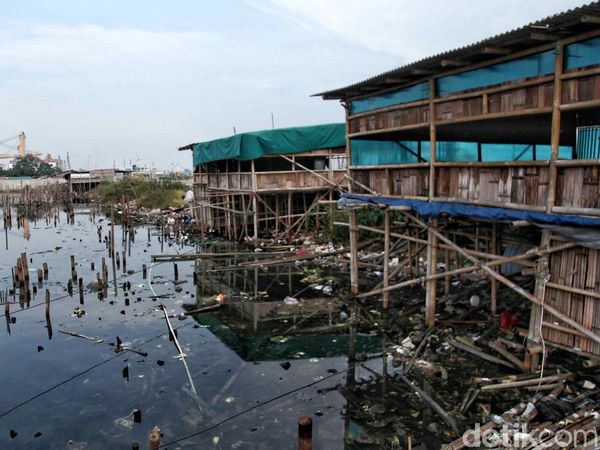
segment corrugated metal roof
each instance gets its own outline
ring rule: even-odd
[[[540,45],[543,41],[531,35],[538,34],[545,34],[550,42],[555,37],[562,39],[591,30],[598,29],[599,25],[591,21],[585,21],[586,17],[593,16],[600,17],[600,1],[596,1],[530,23],[526,25],[456,49],[434,55],[382,73],[357,83],[340,88],[319,93],[313,96],[321,96],[325,99],[343,99],[362,95],[379,90],[411,84],[418,80],[442,73],[456,68],[442,66],[442,60],[468,60],[469,64],[473,64],[497,58],[498,54],[491,54],[484,51],[485,47],[510,50],[511,53]],[[433,72],[426,76],[415,74],[414,70],[425,70]],[[407,80],[395,83],[391,77]]]

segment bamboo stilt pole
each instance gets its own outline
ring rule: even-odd
[[[357,220],[356,211],[352,210],[349,212],[349,216],[350,228],[349,226],[350,240],[351,265],[350,269],[351,281],[351,291],[353,295],[359,295],[359,284],[358,280],[359,275],[358,270],[358,237]]]
[[[435,324],[436,298],[437,292],[436,293],[437,284],[436,278],[432,277],[436,275],[437,269],[437,237],[430,229],[428,233],[427,260],[427,279],[428,277],[426,293],[426,325],[432,328]],[[432,227],[436,227],[438,222],[434,220]]]
[[[384,228],[385,232],[384,241],[383,269],[383,287],[385,288],[389,286],[389,269],[390,247],[390,225],[389,208],[384,208]],[[389,308],[389,303],[390,291],[384,291],[383,298],[383,309],[385,310]]]

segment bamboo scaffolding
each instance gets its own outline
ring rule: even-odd
[[[478,266],[484,271],[493,277],[533,303],[540,306],[548,312],[582,333],[590,339],[600,344],[600,336],[564,314],[555,308],[545,303],[540,299],[536,297],[505,277],[494,271],[484,263],[471,256],[460,247],[440,233],[432,229],[432,231],[437,237],[451,246],[457,251],[474,264]],[[430,229],[425,223],[411,214],[405,213],[413,221],[423,227]],[[576,244],[563,244],[564,249],[576,246]]]

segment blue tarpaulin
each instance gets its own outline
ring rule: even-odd
[[[356,200],[376,205],[381,204],[389,206],[404,206],[410,208],[422,217],[439,217],[443,215],[466,217],[479,220],[504,221],[516,221],[523,220],[533,224],[578,227],[600,227],[600,218],[596,218],[557,214],[551,214],[513,209],[494,207],[475,206],[457,203],[441,202],[436,201],[432,202],[384,197],[375,197],[353,194],[342,194],[340,200]]]
[[[377,141],[354,139],[351,143],[352,166],[373,166],[412,163],[418,162],[418,153],[419,141]],[[482,162],[495,161],[518,161],[549,160],[551,150],[549,145],[536,145],[535,151],[533,145],[521,144],[504,144],[484,143],[480,145]],[[436,150],[436,160],[440,162],[455,162],[478,161],[479,155],[477,142],[437,141]],[[421,161],[428,161],[430,153],[430,142],[421,140]],[[569,146],[559,146],[559,159],[572,159],[572,148]],[[600,131],[596,136],[600,136]]]
[[[537,77],[549,74],[554,72],[554,63],[555,59],[554,50],[551,50],[517,59],[453,75],[442,77],[437,80],[437,94],[442,96],[462,91],[494,85],[533,77]]]
[[[350,107],[350,113],[355,114],[389,106],[399,104],[412,102],[420,100],[427,99],[429,94],[428,91],[429,87],[427,82],[426,82],[389,92],[386,93],[359,99],[352,101]]]
[[[600,62],[600,37],[596,37],[588,40],[571,44],[565,47],[565,69],[569,70],[599,64]]]

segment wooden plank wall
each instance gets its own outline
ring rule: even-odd
[[[569,104],[600,99],[600,75],[594,75],[590,76],[565,80],[563,81],[562,102],[564,104]]]
[[[584,167],[560,167],[558,171],[557,186],[557,198],[556,205],[560,206],[578,208],[591,208],[600,209],[600,166],[586,166]]]
[[[499,204],[508,203],[536,206],[544,206],[546,202],[546,196],[548,184],[548,168],[540,166],[526,167],[521,166],[513,167],[478,167],[440,167],[436,169],[436,197],[458,199],[468,201],[494,202]]]
[[[495,114],[510,113],[551,107],[553,98],[553,82],[544,82],[534,85],[511,88],[505,87],[464,94],[445,100],[441,98],[436,100],[435,119],[437,123],[461,119],[482,117],[488,114]],[[358,115],[349,118],[350,134],[360,133],[414,126],[427,126],[429,118],[429,105],[400,105],[382,111]],[[595,98],[600,98],[600,92],[596,93],[593,89],[600,90],[600,81],[594,84],[583,79],[566,80],[571,89],[578,92],[573,101],[583,101]]]
[[[414,125],[426,125],[429,120],[429,109],[428,105],[412,106],[401,105],[403,107],[390,111],[376,112],[358,117],[349,119],[349,134],[363,132],[388,129]]]
[[[427,197],[429,188],[429,167],[421,167],[419,168],[387,169],[382,168],[364,169],[352,169],[352,178],[360,183],[381,194],[394,196],[413,197]],[[357,185],[353,185],[353,192],[356,193],[368,194],[369,193]]]
[[[297,171],[279,172],[256,172],[257,186],[257,190],[282,190],[305,189],[320,189],[332,186],[324,180],[305,170],[295,170]],[[344,175],[346,171],[333,171],[332,182],[345,185]],[[329,170],[313,171],[329,180]]]
[[[497,167],[481,166],[437,166],[436,171],[436,183],[435,198],[442,199],[462,200],[466,202],[474,202],[497,203],[499,207],[508,204],[544,207],[546,203],[549,171],[548,167],[539,165],[531,166],[522,165],[510,166],[502,164]],[[379,168],[375,166],[371,169],[352,169],[353,178],[373,190],[382,194],[396,196],[428,196],[429,172],[427,167],[406,168]],[[579,167],[558,167],[556,206],[563,207],[600,209],[600,165]],[[354,193],[369,193],[355,185]]]
[[[550,258],[550,281],[562,285],[600,293],[600,250],[581,247],[577,247],[557,253],[552,254]],[[547,288],[544,301],[596,333],[600,333],[600,300],[553,288]],[[600,345],[587,338],[545,327],[543,331],[544,340],[577,348],[600,356]],[[543,321],[565,326],[562,322],[552,315],[545,313]],[[554,241],[552,245],[561,244]]]

